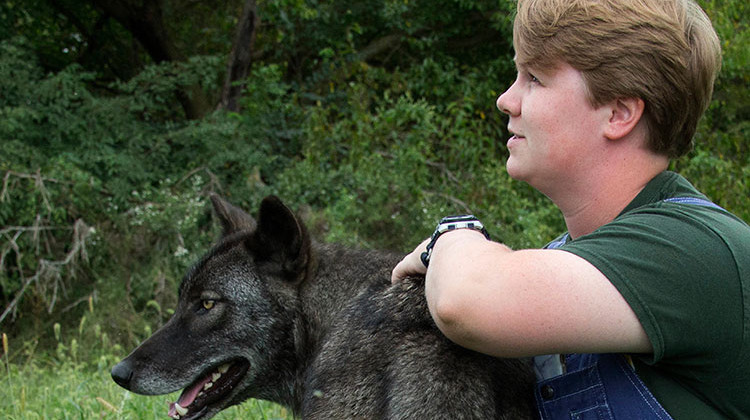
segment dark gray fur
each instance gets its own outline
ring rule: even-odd
[[[176,312],[169,322],[112,369],[112,377],[121,385],[136,393],[153,395],[172,392],[196,382],[227,361],[245,360],[250,366],[244,377],[199,413],[192,409],[184,419],[208,418],[227,407],[253,397],[284,404],[304,419],[521,419],[533,417],[533,375],[527,361],[492,358],[460,347],[447,340],[434,325],[425,302],[423,279],[410,279],[391,286],[389,273],[402,256],[381,252],[356,250],[311,241],[303,224],[274,196],[262,201],[257,222],[248,214],[217,197],[211,198],[224,230],[221,240],[182,280]],[[216,302],[210,311],[201,307],[204,299]]]

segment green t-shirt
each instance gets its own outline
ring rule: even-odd
[[[568,242],[559,248],[582,257],[598,268],[620,292],[637,315],[653,346],[654,353],[633,358],[637,372],[658,400],[675,419],[750,418],[750,227],[742,220],[718,208],[662,201],[671,197],[705,197],[680,175],[670,172],[663,172],[652,180],[615,220],[589,234]]]

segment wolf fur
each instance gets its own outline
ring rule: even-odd
[[[311,241],[304,225],[276,196],[263,199],[257,221],[240,209],[214,195],[211,202],[224,230],[220,241],[185,276],[179,288],[178,307],[170,320],[111,370],[113,379],[120,385],[136,393],[151,395],[168,393],[185,388],[179,400],[170,407],[169,416],[184,419],[208,419],[225,408],[251,398],[269,400],[289,407],[297,416],[307,419],[519,419],[533,417],[533,374],[527,361],[494,358],[459,347],[440,334],[429,314],[424,295],[424,278],[413,278],[391,286],[390,272],[402,255],[354,249]]]

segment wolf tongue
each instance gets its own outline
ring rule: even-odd
[[[190,404],[192,404],[196,398],[199,392],[202,390],[206,383],[210,382],[212,379],[212,375],[210,374],[203,379],[191,387],[184,390],[176,403],[181,407],[188,408]],[[175,403],[171,403],[169,407],[169,411],[168,415],[173,418],[175,418],[176,410]]]

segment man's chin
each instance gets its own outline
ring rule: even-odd
[[[510,156],[506,164],[506,170],[509,176],[513,179],[519,181],[528,182],[528,168],[517,158]]]

